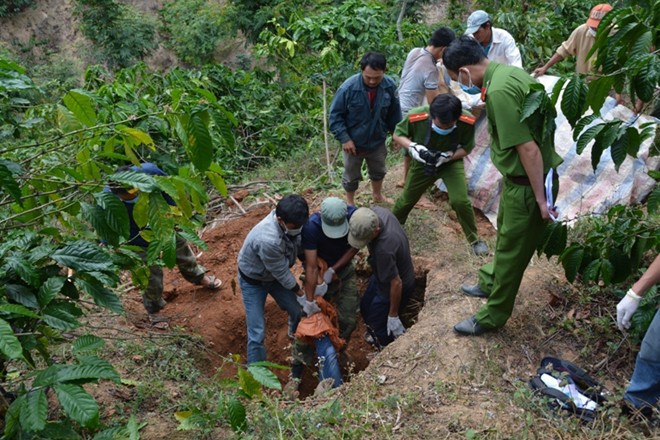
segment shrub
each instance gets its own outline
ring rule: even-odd
[[[77,0],[75,13],[81,17],[82,24],[81,29],[84,35],[100,48],[102,57],[113,67],[127,67],[142,59],[149,51],[155,48],[154,38],[156,27],[154,20],[128,7],[111,0]]]
[[[220,6],[213,0],[174,0],[173,2],[166,4],[160,12],[160,16],[162,23],[161,30],[165,35],[167,46],[172,49],[180,60],[193,65],[200,65],[213,61],[213,54],[221,39],[227,35],[223,30],[224,22]]]
[[[33,5],[35,0],[4,0],[0,5],[0,18],[12,15],[20,12]]]

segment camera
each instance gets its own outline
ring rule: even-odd
[[[424,150],[419,153],[420,158],[424,160],[426,163],[424,166],[424,174],[427,176],[433,176],[437,170],[436,166],[438,162],[443,158],[448,156],[441,151],[428,150]]]

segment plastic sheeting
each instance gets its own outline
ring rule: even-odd
[[[579,156],[576,151],[576,143],[573,139],[571,126],[561,112],[559,100],[557,107],[555,142],[556,152],[565,159],[557,170],[559,174],[559,193],[555,203],[559,212],[558,220],[572,222],[582,215],[594,213],[604,213],[612,206],[618,204],[628,205],[638,203],[654,188],[655,182],[648,175],[648,169],[657,170],[660,165],[660,157],[649,157],[649,150],[653,142],[653,138],[647,139],[640,148],[637,159],[627,156],[617,172],[612,161],[609,148],[604,151],[596,171],[591,168],[591,143]],[[490,159],[490,138],[485,117],[480,117],[476,125],[475,148],[464,160],[469,193],[474,207],[480,210],[488,217],[492,224],[496,226],[496,219],[502,185],[502,176],[493,165]],[[607,98],[599,118],[591,124],[616,119],[627,121],[633,116],[632,110],[620,105],[616,105],[614,99]],[[551,76],[544,76],[539,79],[549,93],[559,78]],[[650,117],[642,115],[634,123],[635,127],[647,122],[657,121]],[[466,102],[470,97],[457,90],[453,90],[462,101]],[[442,191],[447,191],[442,182],[438,180],[438,186]]]

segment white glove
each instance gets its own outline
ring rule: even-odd
[[[642,298],[631,289],[630,288],[624,297],[617,306],[617,325],[620,331],[624,331],[626,329],[630,328],[632,317],[636,311]]]
[[[406,331],[399,317],[398,316],[394,317],[388,316],[387,327],[387,335],[392,335],[395,339],[401,335]]]
[[[331,267],[330,267],[324,272],[323,279],[326,284],[330,284],[332,281],[333,277],[335,273],[334,269]]]
[[[315,296],[319,296],[323,297],[327,291],[328,289],[328,287],[326,283],[324,281],[322,284],[318,284],[315,289]]]
[[[428,151],[427,147],[423,145],[415,143],[413,143],[409,146],[408,150],[412,158],[417,161],[423,164],[428,164],[425,160],[420,157],[420,153],[424,151]]]
[[[441,153],[440,157],[437,161],[435,167],[436,165],[436,168],[452,160],[454,153],[450,151],[446,151]]]
[[[321,312],[321,310],[316,302],[317,301],[311,301],[305,300],[305,302],[303,308],[304,313],[308,316],[308,317],[313,315],[313,314]]]
[[[300,296],[296,295],[296,299],[298,303],[299,303],[301,307],[304,307],[306,299],[306,297],[304,293]]]

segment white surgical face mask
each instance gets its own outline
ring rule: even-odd
[[[293,237],[295,237],[301,234],[303,227],[302,225],[301,227],[294,229],[289,229],[285,227],[285,232],[288,236]]]

